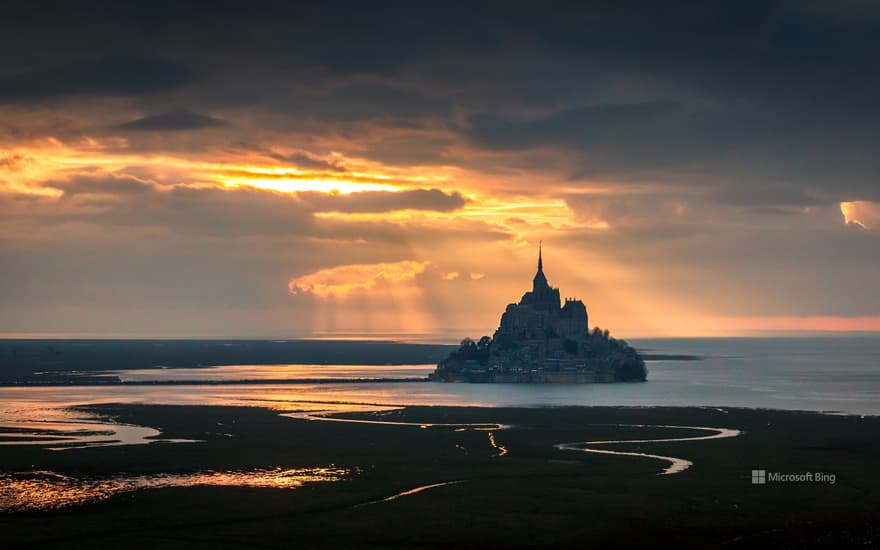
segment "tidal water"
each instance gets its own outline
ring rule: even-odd
[[[433,369],[435,365],[334,365],[297,364],[293,365],[250,365],[222,366],[202,368],[123,369],[115,371],[103,371],[109,376],[114,376],[123,382],[179,381],[183,382],[214,381],[307,380],[326,379],[330,380],[387,379],[397,379],[426,377]]]
[[[185,474],[117,475],[98,478],[78,478],[51,471],[41,470],[8,473],[0,471],[0,512],[10,512],[30,510],[50,510],[107,499],[113,495],[147,489],[155,489],[168,487],[207,486],[237,486],[285,489],[297,488],[307,483],[340,481],[350,474],[348,470],[331,466],[325,467],[290,469],[279,468],[238,471],[210,471]]]
[[[576,385],[459,384],[400,380],[426,377],[435,365],[249,365],[180,369],[129,369],[123,364],[103,374],[141,385],[0,386],[0,445],[35,445],[60,452],[83,447],[184,442],[166,439],[154,428],[121,424],[73,407],[105,403],[258,406],[270,408],[292,417],[315,418],[307,412],[375,410],[377,406],[438,405],[501,407],[576,406],[687,406],[769,408],[880,416],[880,337],[844,338],[732,339],[673,339],[632,341],[645,354],[679,356],[679,360],[650,360],[647,383]],[[0,472],[0,511],[54,508],[103,499],[120,492],[180,485],[245,485],[292,488],[304,483],[340,480],[346,473],[325,464],[302,470],[290,470],[281,465],[272,471],[164,473],[147,476],[73,479],[52,471]],[[564,449],[625,455],[632,453],[592,448],[603,441],[562,444]],[[685,460],[674,457],[643,455],[671,462],[672,473],[687,466]],[[507,450],[496,444],[490,431],[490,443],[502,454]],[[183,384],[156,384],[173,380]]]
[[[656,355],[693,355],[699,359],[648,361],[648,381],[644,383],[573,385],[474,384],[422,382],[363,382],[358,380],[426,377],[435,365],[251,365],[187,369],[120,369],[106,372],[125,381],[187,381],[187,385],[129,386],[0,387],[0,426],[10,421],[28,421],[26,411],[52,411],[69,406],[102,403],[246,405],[284,409],[294,407],[297,403],[322,402],[398,405],[450,405],[500,407],[513,406],[717,406],[820,411],[880,415],[880,336],[823,338],[740,338],[635,340],[630,342],[643,352]],[[261,380],[314,380],[320,378],[353,380],[330,383],[260,384]],[[199,385],[199,381],[253,381],[247,384]]]
[[[434,365],[251,365],[182,369],[167,368],[136,370],[121,368],[105,373],[125,381],[142,383],[176,381],[186,382],[180,385],[121,385],[0,387],[0,445],[40,445],[61,450],[83,446],[142,444],[160,440],[162,435],[152,428],[120,425],[70,407],[107,403],[258,406],[286,411],[339,409],[350,410],[358,405],[435,405],[505,407],[574,406],[692,406],[788,409],[864,415],[880,415],[880,337],[810,338],[669,339],[633,341],[640,350],[651,355],[693,356],[692,360],[650,360],[647,383],[568,385],[479,384],[390,381],[394,379],[427,377]],[[332,383],[313,382],[320,378],[333,379]]]

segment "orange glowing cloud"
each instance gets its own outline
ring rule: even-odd
[[[270,159],[244,151],[214,151],[198,155],[169,152],[139,152],[130,150],[123,139],[98,140],[89,138],[73,142],[63,142],[51,137],[10,148],[0,155],[0,190],[39,195],[60,196],[59,190],[45,185],[46,181],[63,180],[77,173],[100,171],[111,174],[129,170],[133,167],[158,182],[227,188],[244,186],[289,193],[308,191],[345,194],[366,191],[397,191],[428,186],[440,187],[453,178],[457,171],[453,169],[396,168],[365,160],[335,155],[333,161],[344,162],[345,169],[332,169],[298,166],[292,162]]]
[[[290,279],[288,286],[289,291],[292,295],[305,294],[310,294],[320,298],[328,298],[335,297],[344,298],[354,293],[368,291],[382,285],[391,284],[400,286],[412,281],[416,276],[424,272],[431,262],[406,260],[392,263],[360,264],[343,265],[318,271],[313,273]]]
[[[853,201],[849,202],[840,202],[840,209],[846,224],[856,226],[865,229],[874,229],[880,227],[880,203],[867,201]]]
[[[293,195],[315,206],[313,216],[317,219],[329,219],[336,223],[397,223],[405,230],[418,226],[444,229],[470,222],[484,224],[501,232],[516,233],[523,242],[535,234],[544,235],[584,226],[561,199],[519,191],[499,193],[481,177],[456,166],[397,166],[335,152],[319,156],[303,150],[283,151],[271,147],[270,152],[247,149],[210,149],[196,153],[171,150],[136,150],[123,138],[100,137],[66,141],[48,138],[18,144],[0,155],[0,192],[35,195],[59,199],[65,194],[65,183],[80,176],[103,176],[109,179],[134,177],[159,189],[183,188],[235,190],[241,188],[252,188]],[[358,196],[350,201],[338,199],[342,195]],[[376,202],[389,204],[382,207],[366,207]],[[325,143],[321,149],[332,151],[332,143]]]

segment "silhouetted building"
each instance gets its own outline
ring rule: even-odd
[[[542,251],[539,247],[538,269],[533,281],[533,289],[524,294],[519,303],[508,305],[502,316],[499,327],[496,331],[493,339],[495,343],[501,344],[547,336],[555,336],[577,340],[587,336],[588,326],[588,314],[583,301],[567,298],[561,308],[559,290],[550,286],[543,271]]]
[[[551,287],[543,271],[542,249],[539,244],[537,272],[533,280],[532,290],[525,293],[518,304],[509,304],[502,315],[500,324],[492,339],[485,337],[480,339],[479,345],[468,339],[463,341],[460,348],[438,365],[432,379],[446,381],[493,382],[550,382],[579,383],[645,380],[646,374],[644,363],[635,350],[624,341],[615,339],[599,329],[589,332],[587,308],[582,301],[567,297],[561,306],[559,289]]]

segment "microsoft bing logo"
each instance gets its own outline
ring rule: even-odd
[[[801,483],[806,482],[835,484],[837,480],[836,474],[827,472],[810,472],[788,473],[773,471],[769,472],[763,469],[755,469],[751,471],[751,484],[756,485],[761,485],[780,482],[796,482]]]

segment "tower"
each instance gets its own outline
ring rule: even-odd
[[[542,244],[539,240],[539,255],[537,267],[537,272],[533,280],[533,292],[537,295],[542,295],[550,288],[547,279],[543,272],[542,253]]]
[[[538,309],[545,310],[558,311],[560,304],[559,290],[551,287],[543,271],[542,248],[542,243],[539,242],[539,255],[536,275],[534,275],[532,292],[528,292],[521,303],[526,303]]]

